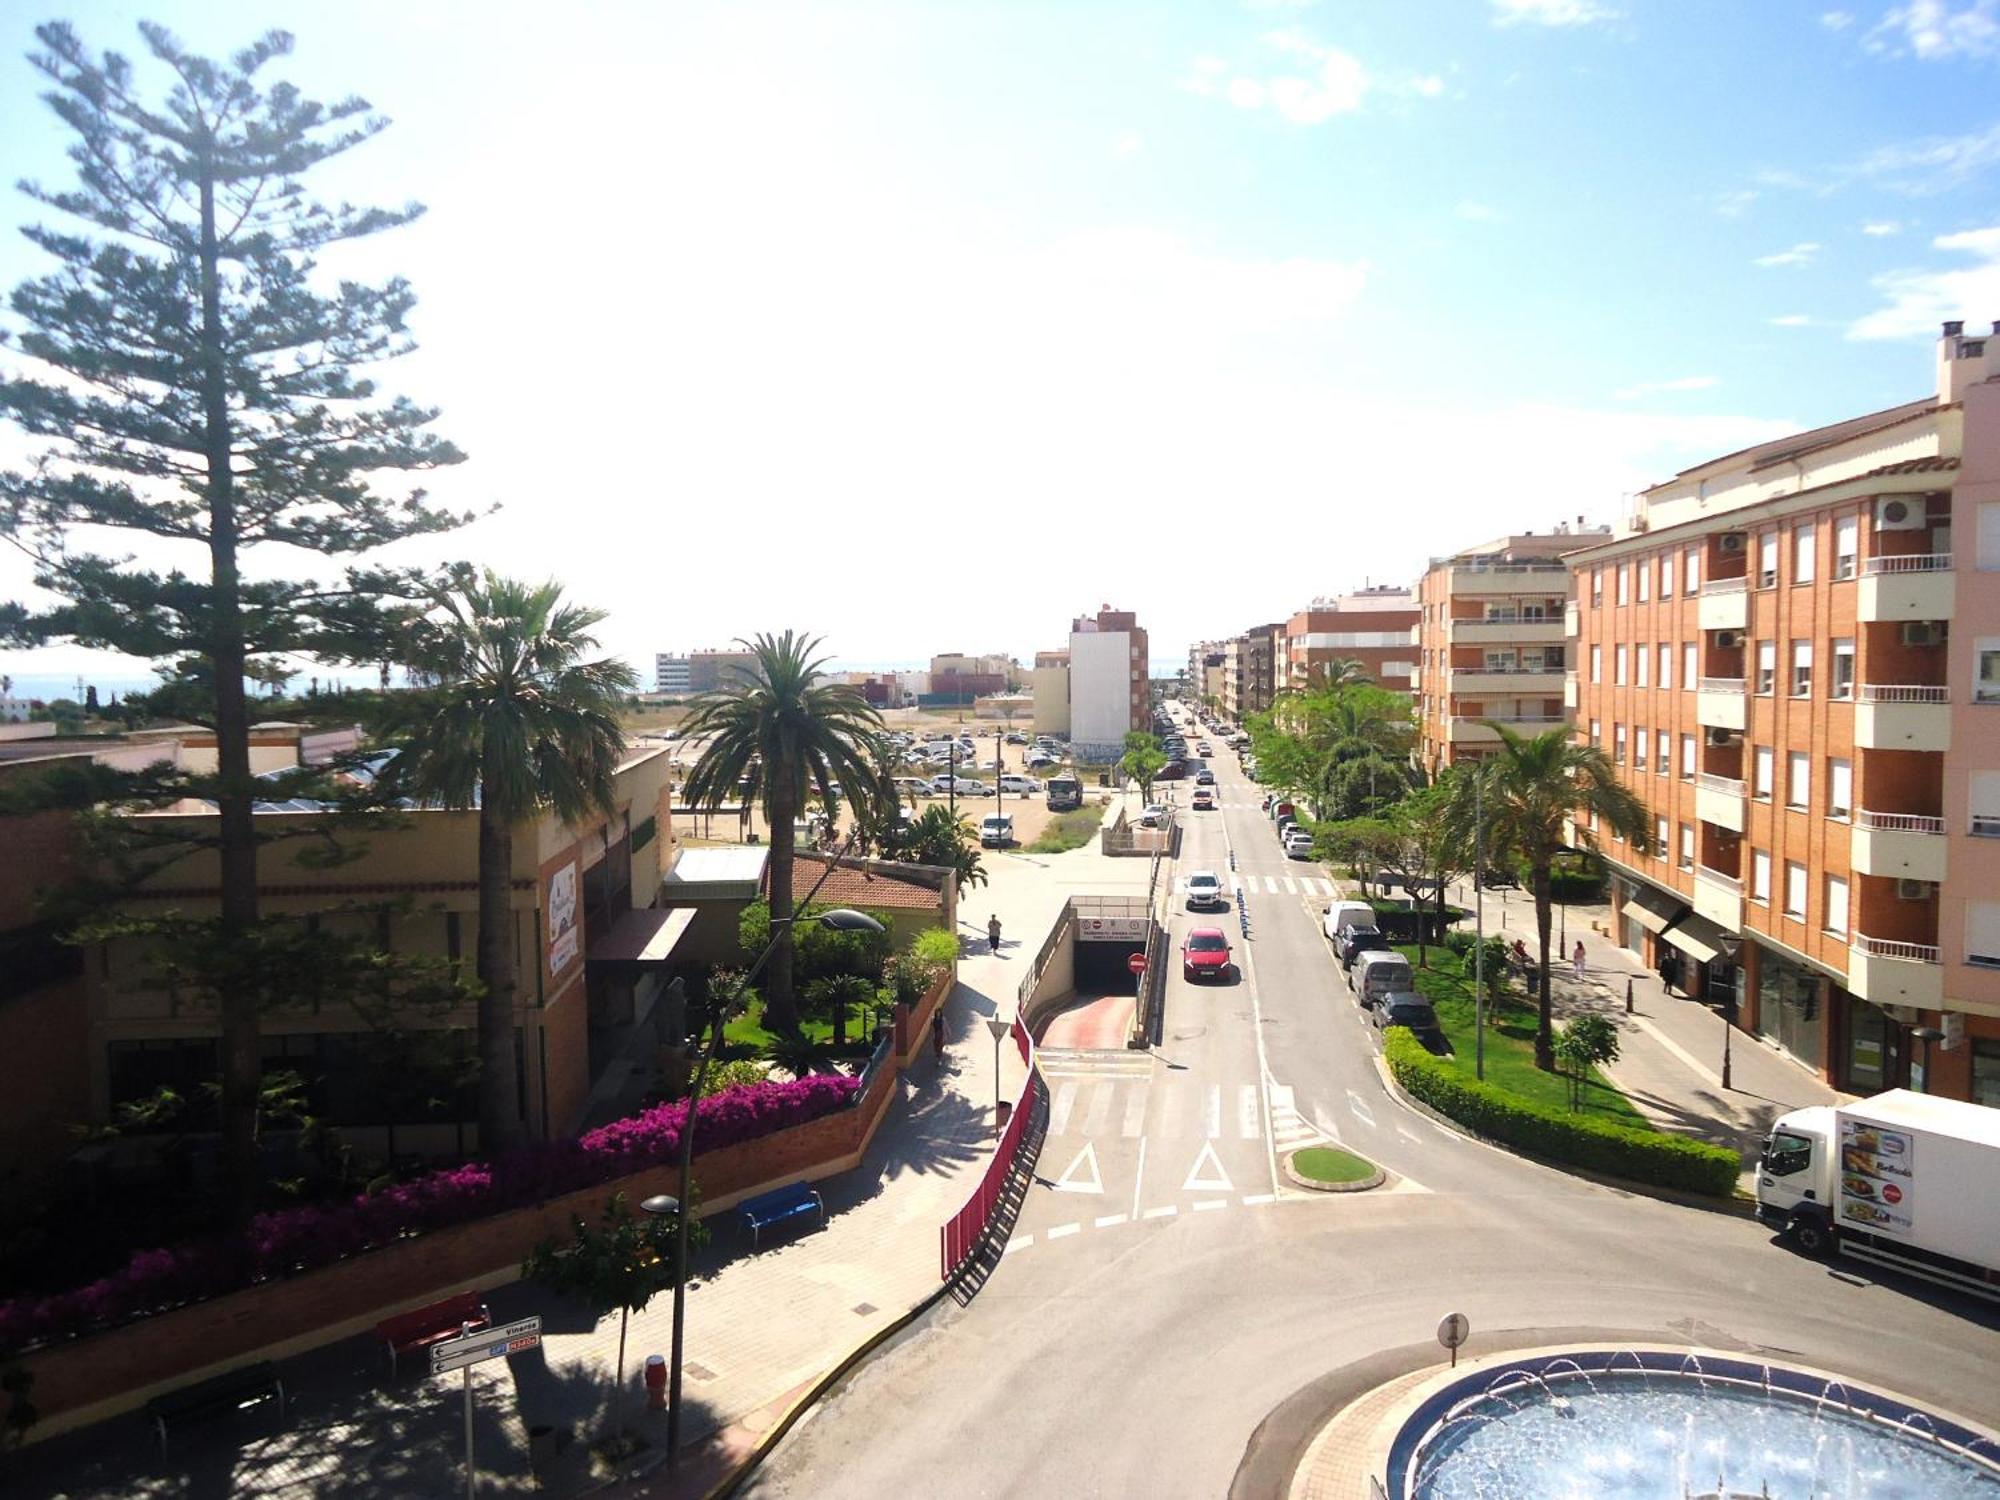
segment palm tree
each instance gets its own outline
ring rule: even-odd
[[[627,665],[611,659],[584,660],[597,644],[591,631],[606,615],[601,611],[564,603],[557,583],[531,584],[465,570],[435,596],[435,610],[416,630],[407,655],[421,687],[391,702],[384,728],[402,748],[385,773],[395,787],[420,802],[479,811],[477,976],[483,987],[478,1006],[480,1148],[488,1157],[518,1137],[514,1041],[516,984],[511,907],[514,828],[547,808],[569,823],[613,806],[614,775],[625,745],[617,710],[637,679]]]
[[[1529,869],[1539,940],[1538,1021],[1535,1051],[1537,1068],[1554,1069],[1550,979],[1551,884],[1553,859],[1565,848],[1571,824],[1579,847],[1596,848],[1589,817],[1627,839],[1644,841],[1647,823],[1644,803],[1619,780],[1614,764],[1598,746],[1574,742],[1567,727],[1526,738],[1503,724],[1487,721],[1500,737],[1500,751],[1477,762],[1453,786],[1455,817],[1468,844],[1475,840],[1474,785],[1478,782],[1487,858],[1514,857]]]
[[[706,738],[707,745],[686,779],[682,794],[687,805],[718,807],[747,782],[749,798],[759,799],[770,831],[769,904],[776,942],[763,981],[766,1029],[778,1032],[796,1027],[791,924],[794,821],[813,790],[830,806],[836,790],[853,806],[863,807],[879,796],[881,717],[856,687],[818,681],[825,658],[815,656],[821,640],[787,631],[776,637],[761,633],[752,641],[737,641],[756,658],[731,686],[697,696],[682,731],[690,738]]]

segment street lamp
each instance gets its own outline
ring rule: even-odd
[[[1002,1101],[1000,1064],[1001,1058],[1001,1043],[1011,1029],[1011,1023],[997,1015],[988,1018],[985,1023],[994,1040],[995,1058],[996,1135],[999,1130],[999,1118]]]
[[[697,1105],[710,1063],[722,1045],[726,1021],[752,980],[759,974],[790,925],[804,919],[838,931],[885,931],[881,923],[864,912],[840,907],[801,919],[798,915],[772,919],[773,935],[726,1001],[715,1009],[709,1042],[692,1077],[687,1109],[681,1131],[678,1198],[664,1194],[646,1200],[641,1206],[648,1214],[676,1214],[667,1450],[670,1463],[678,1458],[680,1437],[681,1393],[690,1214],[678,1210],[693,1199],[692,1168]],[[805,908],[858,838],[858,829],[834,856],[800,905]]]
[[[1928,1092],[1928,1058],[1931,1043],[1944,1040],[1944,1033],[1941,1029],[1925,1025],[1909,1027],[1909,1035],[1923,1045],[1918,1065],[1921,1078],[1918,1088],[1919,1092]]]
[[[1729,960],[1733,972],[1730,992],[1724,1015],[1725,1025],[1721,1077],[1721,1089],[1731,1091],[1731,1043],[1735,1024],[1737,987],[1741,984],[1741,970],[1736,968],[1736,959],[1741,947],[1741,938],[1725,935],[1718,940],[1721,953]]]

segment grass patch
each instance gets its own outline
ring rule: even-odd
[[[1513,993],[1495,994],[1494,978],[1489,964],[1487,1022],[1485,1040],[1485,1082],[1533,1104],[1569,1113],[1568,1082],[1564,1074],[1536,1068],[1534,1054],[1537,1013],[1534,1005]],[[1467,959],[1436,946],[1427,947],[1428,967],[1417,967],[1416,945],[1403,945],[1398,949],[1411,961],[1418,991],[1430,1000],[1454,1055],[1440,1060],[1471,1080],[1476,1076],[1476,1022],[1473,977],[1466,969]],[[1593,1068],[1581,1091],[1581,1116],[1649,1132],[1656,1128]]]
[[[1289,1158],[1292,1168],[1301,1176],[1317,1182],[1338,1184],[1365,1180],[1374,1175],[1376,1169],[1373,1164],[1352,1153],[1333,1147],[1312,1147],[1298,1150]]]
[[[1036,839],[1026,847],[1030,853],[1060,853],[1082,847],[1090,841],[1101,822],[1105,809],[1103,804],[1087,802],[1085,806],[1054,815]]]
[[[754,1056],[775,1043],[779,1037],[764,1025],[764,999],[753,995],[743,1011],[725,1023],[723,1055],[733,1057]],[[846,1051],[840,1055],[865,1055],[868,1050],[869,1007],[858,1003],[849,1007]],[[814,1019],[801,1016],[798,1029],[808,1040],[833,1055],[833,1027],[830,1019]]]

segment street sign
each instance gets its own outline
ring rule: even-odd
[[[1463,1313],[1453,1312],[1445,1316],[1438,1325],[1437,1336],[1439,1343],[1451,1352],[1453,1368],[1455,1367],[1457,1351],[1466,1341],[1469,1335],[1469,1320]]]
[[[1146,959],[1144,953],[1133,953],[1127,958],[1128,970],[1134,974],[1142,974],[1146,968]]]
[[[431,1370],[434,1375],[496,1358],[507,1356],[537,1346],[541,1340],[541,1319],[537,1314],[499,1327],[479,1330],[431,1346]]]

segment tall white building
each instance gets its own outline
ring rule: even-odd
[[[1150,724],[1149,650],[1146,632],[1137,625],[1135,614],[1103,608],[1095,615],[1073,619],[1069,642],[1069,709],[1071,742],[1080,759],[1109,762],[1123,753],[1124,734]]]
[[[688,694],[691,690],[690,663],[686,655],[656,654],[656,674],[655,691],[664,694]]]

